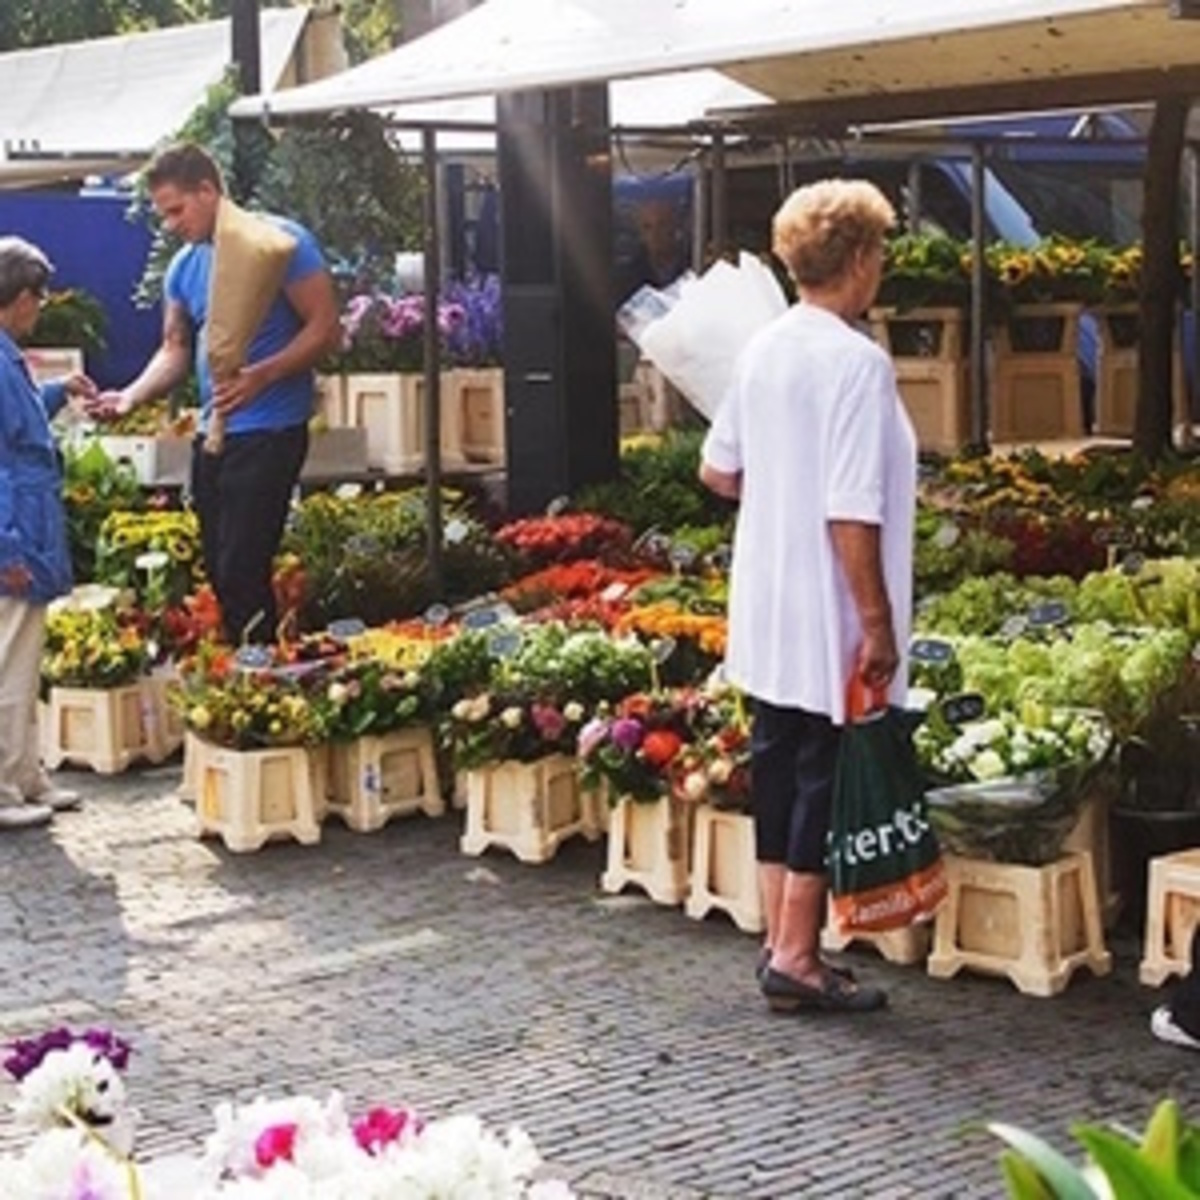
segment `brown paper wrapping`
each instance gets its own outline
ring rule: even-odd
[[[231,377],[244,365],[248,349],[282,285],[296,241],[290,233],[254,214],[245,211],[227,197],[222,197],[217,211],[206,332],[208,362],[214,385]],[[209,453],[219,454],[223,448],[225,420],[221,414],[213,412],[203,448]]]

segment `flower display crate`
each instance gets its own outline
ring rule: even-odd
[[[993,339],[993,377],[991,383],[991,438],[998,443],[1082,437],[1083,431],[1082,403],[1077,348],[1081,306],[1077,304],[1019,305],[1007,322],[995,328]]]
[[[619,436],[624,438],[651,431],[651,397],[647,386],[643,383],[635,381],[619,385],[618,396],[618,426]]]
[[[900,395],[912,422],[921,450],[952,454],[968,443],[971,435],[969,380],[965,343],[965,313],[959,308],[917,308],[902,312],[893,308],[876,308],[869,313],[872,336],[892,354]]]
[[[316,374],[314,382],[314,416],[329,429],[337,429],[350,425],[347,398],[346,376],[338,374]]]
[[[55,381],[71,374],[83,372],[85,368],[84,354],[81,349],[69,347],[27,347],[23,353],[33,380],[39,384]]]
[[[718,809],[702,803],[695,809],[692,824],[690,885],[684,908],[687,916],[699,920],[714,910],[726,913],[741,930],[760,934],[765,928],[765,915],[759,886],[755,847],[753,818],[745,813]]]
[[[543,863],[552,859],[563,841],[578,834],[594,840],[600,832],[595,811],[598,801],[594,793],[580,785],[576,759],[565,755],[551,755],[530,763],[508,761],[468,771],[466,828],[459,842],[462,854],[479,855],[492,846],[507,850],[525,863]]]
[[[201,762],[207,745],[192,730],[186,730],[184,736],[181,780],[176,792],[177,796],[182,800],[189,803],[195,803],[198,794],[201,771]]]
[[[288,747],[238,750],[204,744],[198,758],[196,781],[196,811],[199,836],[214,835],[220,837],[227,849],[234,853],[254,852],[271,840],[292,839],[308,846],[320,842],[320,824],[325,808],[327,761],[326,748]]]
[[[424,462],[423,376],[412,373],[382,373],[378,374],[353,374],[346,376],[346,425],[366,429],[368,466],[393,474],[404,474],[419,470]]]
[[[502,368],[467,369],[461,368],[448,373],[447,392],[455,397],[454,408],[459,424],[459,454],[468,461],[503,467],[506,461],[506,425],[504,375]],[[446,454],[445,438],[442,453]],[[445,424],[445,408],[442,419]]]
[[[932,940],[932,927],[928,924],[911,925],[900,929],[878,932],[857,932],[846,934],[837,930],[828,920],[821,934],[821,948],[833,952],[840,952],[851,946],[869,946],[889,962],[899,965],[913,965],[924,962],[929,956]]]
[[[658,903],[671,906],[683,903],[689,892],[690,825],[694,808],[669,796],[653,801],[638,801],[625,796],[611,810],[608,837],[607,864],[600,881],[603,891],[615,894],[630,886],[639,887]]]
[[[1095,311],[1100,344],[1095,405],[1094,433],[1106,436],[1131,437],[1134,430],[1138,393],[1138,306],[1133,304],[1108,306]],[[1186,391],[1181,354],[1177,343],[1172,353],[1172,386],[1174,417],[1176,425],[1186,420]]]
[[[66,763],[87,767],[101,774],[115,774],[123,771],[136,761],[163,762],[176,747],[169,746],[163,735],[162,724],[157,715],[157,701],[143,680],[122,687],[107,689],[52,687],[47,701],[39,706],[39,720],[43,762],[51,771]]]
[[[432,733],[427,727],[415,727],[330,745],[329,749],[328,812],[342,819],[351,830],[364,833],[377,831],[394,818],[421,812],[432,818],[445,813],[445,802],[440,793]]]
[[[155,746],[155,756],[151,761],[160,761],[173,755],[183,746],[185,738],[185,728],[182,716],[170,702],[169,691],[175,677],[172,670],[155,672],[142,681],[143,693],[143,718],[147,732],[148,741]]]
[[[1042,868],[946,856],[948,896],[935,921],[934,946],[926,965],[930,976],[949,979],[963,968],[1007,977],[1022,993],[1045,997],[1061,993],[1076,970],[1084,966],[1100,977],[1111,971],[1111,956],[1104,944],[1091,854],[1075,851]]]
[[[317,430],[310,433],[308,450],[300,474],[301,480],[333,476],[340,474],[358,474],[368,469],[368,431],[360,428],[342,427]]]
[[[115,462],[125,462],[129,464],[139,483],[145,486],[185,486],[190,479],[193,445],[192,438],[162,435],[101,435],[97,439],[106,455]]]
[[[1145,940],[1138,978],[1147,986],[1159,986],[1172,975],[1184,976],[1196,966],[1190,962],[1191,944],[1195,930],[1200,921],[1200,848],[1156,857],[1150,860],[1149,871]]]
[[[1120,913],[1122,898],[1114,886],[1113,860],[1109,820],[1112,796],[1100,777],[1094,782],[1088,795],[1080,804],[1078,820],[1063,842],[1064,852],[1087,851],[1091,856],[1094,872],[1098,905],[1105,928],[1111,929]]]

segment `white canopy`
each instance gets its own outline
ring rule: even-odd
[[[75,174],[80,166],[101,170],[115,160],[140,159],[178,128],[202,99],[207,88],[221,79],[231,60],[231,23],[228,19],[135,34],[50,46],[0,55],[3,100],[0,104],[0,177],[45,174],[46,159],[70,159]],[[262,78],[274,89],[288,82],[296,49],[309,16],[308,8],[269,9],[261,13]]]
[[[397,50],[323,81],[281,94],[245,98],[234,109],[238,115],[306,113],[344,108],[381,108],[405,103],[718,67],[777,100],[805,101],[951,88],[978,89],[989,86],[1194,68],[1200,61],[1200,25],[1168,19],[1167,0],[796,0],[489,0],[464,16]]]

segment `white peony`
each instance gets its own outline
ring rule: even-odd
[[[21,1081],[14,1109],[17,1118],[37,1128],[47,1129],[64,1123],[60,1112],[64,1109],[81,1118],[92,1121],[115,1118],[125,1109],[125,1089],[119,1074],[107,1058],[82,1042],[75,1042],[69,1047],[48,1052],[39,1066]]]

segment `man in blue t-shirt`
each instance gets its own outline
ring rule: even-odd
[[[120,390],[101,394],[93,407],[97,415],[121,415],[141,403],[162,396],[184,381],[195,363],[201,402],[201,431],[192,456],[192,496],[200,522],[205,565],[222,609],[226,636],[231,640],[271,641],[276,634],[277,615],[272,588],[272,563],[280,543],[291,496],[308,448],[308,424],[313,404],[313,366],[338,344],[340,326],[333,283],[319,247],[307,229],[283,217],[267,216],[296,240],[281,290],[251,342],[245,366],[233,377],[214,386],[207,361],[206,335],[214,229],[224,186],[219,167],[201,147],[186,142],[159,152],[144,173],[150,196],[167,230],[187,242],[172,259],[164,280],[163,343],[137,378]],[[220,454],[205,453],[202,436],[215,411],[225,418],[225,441]]]

